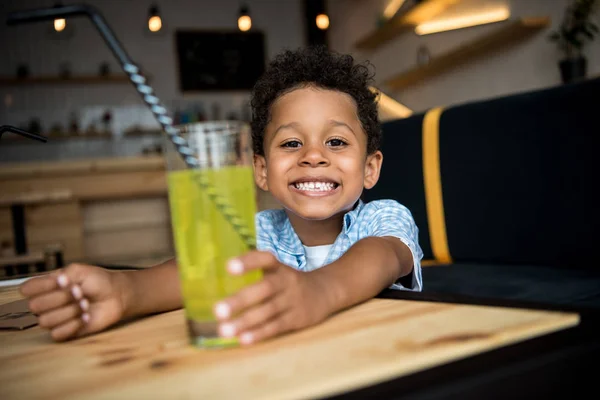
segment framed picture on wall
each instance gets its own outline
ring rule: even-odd
[[[232,31],[176,30],[175,36],[180,90],[184,92],[241,90],[250,90],[263,72],[265,67],[264,34],[259,31],[246,32]]]

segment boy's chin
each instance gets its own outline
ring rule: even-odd
[[[289,213],[293,213],[295,216],[305,220],[314,221],[321,221],[329,219],[338,215],[341,213],[345,213],[344,211],[324,209],[323,207],[313,207],[309,208],[300,209],[286,208]]]

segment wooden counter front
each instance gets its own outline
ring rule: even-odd
[[[576,325],[579,321],[578,314],[521,309],[398,300],[374,299],[339,314],[317,326],[250,347],[224,350],[199,350],[188,345],[182,310],[147,317],[92,336],[64,343],[53,343],[46,332],[37,327],[15,332],[0,332],[0,399],[189,399],[298,399],[323,397],[363,387]],[[0,299],[11,300],[15,298],[5,293]]]
[[[41,251],[50,244],[60,244],[64,251],[64,258],[67,263],[76,261],[95,263],[114,261],[123,261],[163,256],[167,257],[173,254],[167,196],[167,185],[165,159],[161,156],[97,159],[62,162],[0,164],[0,200],[24,198],[46,193],[67,192],[71,199],[61,202],[25,204],[26,232],[28,251]],[[13,238],[8,201],[0,202],[0,241],[13,242]]]
[[[69,190],[77,200],[93,200],[117,198],[126,198],[157,195],[164,195],[167,189],[165,175],[165,162],[162,156],[149,156],[147,157],[135,157],[116,159],[98,159],[51,163],[31,163],[0,165],[0,185],[3,194],[11,194],[33,192],[61,190]]]

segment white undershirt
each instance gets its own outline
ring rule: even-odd
[[[311,270],[319,268],[323,265],[331,247],[332,247],[332,244],[328,245],[312,246],[303,246],[305,250],[306,259],[307,265],[307,269]]]

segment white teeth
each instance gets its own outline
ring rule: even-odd
[[[329,191],[335,189],[335,184],[331,182],[301,182],[299,183],[295,183],[294,185],[297,189],[305,191]]]

